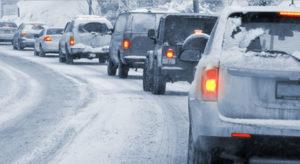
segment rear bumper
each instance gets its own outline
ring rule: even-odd
[[[43,50],[48,53],[58,53],[59,51],[59,43],[57,42],[44,42],[43,45],[44,43],[43,48]]]
[[[109,50],[109,46],[106,46],[94,48],[86,46],[73,46],[75,47],[71,47],[71,55],[80,58],[98,58],[102,57],[104,58],[108,58]]]
[[[13,39],[14,34],[0,34],[0,41],[12,41]]]
[[[35,43],[35,39],[31,39],[25,38],[24,37],[20,39],[20,44],[24,47],[34,47]]]
[[[253,121],[246,119],[234,119],[226,118],[218,112],[218,106],[216,102],[204,102],[190,97],[189,104],[190,125],[192,130],[192,136],[194,143],[198,147],[205,151],[211,151],[216,149],[223,152],[240,156],[247,155],[259,156],[263,155],[273,157],[284,157],[289,156],[289,159],[300,157],[300,121],[284,120],[270,120],[256,119]],[[251,138],[237,138],[231,137],[232,133],[240,133],[251,134]]]
[[[164,66],[160,69],[162,70],[162,74],[167,78],[167,80],[175,82],[176,81],[185,81],[192,82],[193,78],[193,71],[181,67],[173,66]]]
[[[139,68],[144,68],[144,65],[146,58],[147,53],[143,51],[136,51],[133,50],[129,51],[121,51],[121,54],[120,59],[124,65],[125,64],[126,64],[130,66],[130,67]]]

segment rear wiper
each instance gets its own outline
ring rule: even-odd
[[[290,56],[291,57],[300,62],[300,58],[297,57],[292,54],[288,53],[284,51],[276,50],[266,50],[268,51],[263,51],[265,52],[275,54],[276,53]]]

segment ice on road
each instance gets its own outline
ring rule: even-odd
[[[183,83],[168,84],[166,95],[158,96],[142,91],[142,72],[129,71],[129,78],[124,80],[117,77],[109,77],[106,73],[106,65],[97,64],[97,60],[77,60],[74,65],[59,64],[56,53],[44,58],[36,57],[30,49],[23,51],[13,51],[11,46],[1,45],[0,50],[0,132],[0,163],[164,163],[186,163],[188,135],[188,121],[187,92],[189,84]]]

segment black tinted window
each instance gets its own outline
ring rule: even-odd
[[[92,23],[83,24],[79,25],[79,32],[87,32],[92,33],[90,32],[102,33],[106,33],[108,30],[108,28],[106,24],[102,23],[94,22],[90,22]]]
[[[12,27],[16,28],[18,26],[14,23],[6,22],[0,22],[0,27],[4,28],[2,27],[9,27],[7,28]]]
[[[47,35],[53,35],[62,34],[63,33],[63,29],[48,29],[47,31]]]

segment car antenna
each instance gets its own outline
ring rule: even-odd
[[[294,0],[291,0],[291,2],[290,6],[295,6]]]

